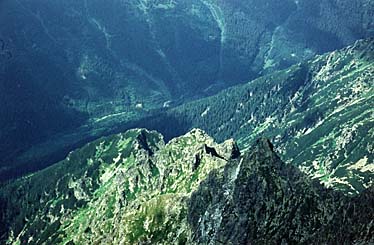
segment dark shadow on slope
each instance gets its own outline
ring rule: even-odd
[[[0,182],[4,182],[45,168],[65,158],[69,152],[73,151],[98,138],[127,131],[125,130],[136,128],[145,128],[151,130],[155,130],[161,133],[164,137],[165,141],[168,141],[173,138],[181,135],[189,131],[192,126],[191,122],[184,118],[169,114],[164,111],[159,110],[152,115],[139,120],[125,123],[121,125],[113,125],[96,134],[92,134],[92,128],[88,128],[81,131],[74,130],[60,133],[60,137],[57,135],[52,136],[57,140],[61,140],[62,136],[68,139],[64,142],[63,140],[56,145],[58,146],[48,146],[56,143],[51,141],[48,145],[48,141],[36,147],[38,153],[34,154],[27,154],[27,158],[17,158],[20,154],[28,153],[23,149],[17,151],[16,154],[0,160],[0,162],[4,168],[0,170]]]
[[[119,126],[115,129],[109,133],[118,133],[133,128],[145,128],[151,130],[155,130],[162,134],[166,142],[175,137],[182,135],[186,133],[193,127],[193,123],[186,118],[185,116],[181,115],[168,113],[164,110],[160,110],[157,112],[153,113],[153,115],[148,117],[143,118],[137,121],[132,122]]]
[[[226,166],[223,174],[217,171],[212,171],[206,180],[202,182],[197,191],[193,193],[189,203],[188,220],[193,231],[192,241],[198,244],[300,244],[326,244],[335,243],[339,244],[368,243],[373,242],[374,232],[372,225],[374,210],[373,201],[373,186],[356,197],[348,197],[339,192],[324,187],[315,180],[310,179],[296,167],[283,163],[274,151],[270,142],[266,139],[260,139],[238,160],[230,160]],[[234,170],[238,170],[237,175],[233,177]]]

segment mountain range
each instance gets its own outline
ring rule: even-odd
[[[247,84],[237,86],[213,96],[162,111],[151,117],[133,123],[155,127],[166,134],[167,144],[160,133],[143,129],[134,129],[95,140],[72,152],[63,160],[43,170],[6,183],[0,189],[0,238],[3,243],[62,244],[112,243],[145,244],[182,244],[313,243],[369,244],[373,242],[373,155],[371,151],[373,122],[372,100],[373,92],[373,39],[366,39],[344,49],[323,55],[309,61],[259,78]],[[188,129],[196,126],[205,128],[223,143],[216,143],[214,139],[200,129]],[[234,135],[238,143],[231,139],[223,141],[227,134]],[[186,131],[185,135],[177,137],[171,136]]]
[[[272,141],[284,160],[300,167],[302,171],[314,178],[318,178],[326,184],[353,193],[360,191],[373,184],[374,160],[373,144],[374,140],[374,97],[374,39],[365,39],[357,42],[353,45],[338,51],[319,56],[305,63],[301,63],[290,68],[264,76],[246,84],[231,88],[214,96],[185,104],[134,124],[140,126],[158,130],[168,137],[175,137],[195,127],[203,129],[219,141],[232,137],[237,140],[238,144],[242,149],[247,149],[258,137],[267,137]]]
[[[61,144],[70,150],[83,143],[103,135],[111,127],[146,116],[150,110],[177,105],[216,93],[235,84],[239,84],[321,54],[352,44],[357,39],[372,37],[374,33],[372,18],[374,6],[371,0],[296,0],[260,0],[240,1],[202,0],[194,1],[172,0],[114,0],[104,3],[98,0],[72,0],[48,2],[41,0],[5,0],[0,2],[0,23],[7,23],[0,26],[0,142],[6,142],[0,149],[1,167],[3,171],[23,161],[18,157],[36,145],[65,138]],[[26,165],[24,160],[22,168],[34,172],[36,163]],[[51,163],[62,158],[63,154],[51,159],[42,159]],[[79,135],[70,137],[65,135]]]
[[[97,0],[62,1],[22,0],[4,0],[0,4],[0,27],[0,244],[374,244],[374,47],[373,2],[369,0],[261,0],[201,0],[193,1],[171,0],[112,0],[105,3]]]

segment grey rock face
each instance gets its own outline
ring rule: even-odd
[[[239,155],[236,144],[231,140],[218,144],[202,130],[196,129],[165,144],[159,132],[135,129],[121,134],[99,139],[72,153],[63,161],[35,174],[11,182],[0,188],[0,243],[16,244],[23,242],[35,244],[91,244],[96,243],[125,244],[281,244],[310,243],[319,244],[332,243],[373,243],[374,193],[372,186],[355,197],[348,197],[339,192],[326,189],[300,172],[297,168],[283,163],[275,153],[270,142],[266,139],[257,140],[245,154]]]
[[[252,147],[249,152],[239,159],[227,164],[224,173],[212,172],[191,197],[188,219],[193,231],[192,239],[197,243],[210,244],[283,244],[306,243],[310,244],[333,243],[347,244],[373,242],[374,229],[372,224],[374,205],[373,187],[369,189],[359,196],[351,199],[344,196],[340,193],[325,189],[316,182],[309,179],[296,168],[292,166],[284,164],[274,152],[268,140],[260,139]]]

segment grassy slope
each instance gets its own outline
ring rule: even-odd
[[[2,188],[0,192],[1,219],[0,240],[16,243],[22,242],[35,243],[56,243],[68,244],[72,242],[80,244],[102,241],[109,243],[117,243],[121,240],[127,243],[165,241],[175,243],[184,241],[190,232],[186,217],[187,199],[211,170],[221,168],[227,161],[205,153],[204,148],[205,143],[215,148],[220,155],[229,158],[234,143],[230,141],[220,145],[200,130],[194,130],[187,134],[173,140],[165,146],[161,134],[144,130],[130,130],[125,133],[100,139],[88,144],[84,147],[71,153],[65,160],[47,169],[11,183]],[[175,236],[168,237],[168,234],[179,234]]]

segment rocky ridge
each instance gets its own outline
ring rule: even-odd
[[[184,241],[190,233],[186,218],[187,199],[212,169],[220,169],[230,157],[238,157],[238,148],[232,140],[217,145],[210,137],[200,130],[194,130],[165,144],[160,134],[142,129],[135,129],[125,133],[98,140],[70,154],[67,159],[43,171],[21,179],[5,187],[1,192],[2,216],[2,240],[6,239],[11,243],[18,241],[25,241],[35,243],[81,243],[103,241],[117,244],[120,240],[125,243],[161,241],[174,243],[179,240]],[[161,233],[169,236],[160,238]]]
[[[7,244],[27,243],[40,244],[46,243],[61,244],[99,243],[160,244],[207,244],[249,242],[283,243],[329,241],[340,239],[351,243],[372,242],[373,234],[373,201],[372,188],[353,198],[325,188],[302,173],[295,166],[284,164],[276,154],[270,142],[265,139],[258,140],[245,154],[241,154],[235,142],[231,140],[218,144],[203,131],[196,129],[165,144],[159,132],[135,129],[124,133],[97,140],[72,153],[63,161],[44,170],[10,183],[0,189],[0,239]]]
[[[373,241],[374,230],[373,223],[373,190],[373,186],[363,192],[360,196],[353,198],[344,197],[341,193],[326,189],[320,185],[318,181],[312,180],[293,166],[283,163],[275,153],[272,144],[266,139],[259,139],[251,148],[248,153],[237,160],[233,160],[226,165],[223,172],[212,171],[208,177],[192,195],[190,202],[189,221],[194,231],[192,239],[196,244],[327,244],[331,243],[348,244],[365,244]]]
[[[374,82],[374,39],[357,40],[352,46],[316,57],[308,62],[295,65],[288,69],[265,76],[246,84],[231,88],[217,95],[183,105],[141,122],[135,123],[145,127],[155,129],[170,137],[187,131],[193,127],[202,128],[219,141],[232,136],[242,149],[247,149],[258,137],[266,137],[271,139],[283,160],[298,166],[304,172],[329,186],[354,194],[373,184],[374,164],[373,142],[374,138],[374,113],[373,108]]]

